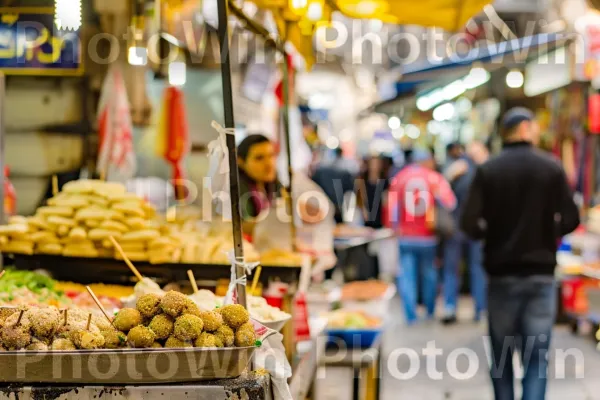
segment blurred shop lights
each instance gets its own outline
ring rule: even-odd
[[[183,86],[186,82],[186,66],[185,62],[181,61],[174,61],[169,64],[168,70],[168,74],[169,84],[173,86]]]
[[[148,56],[146,47],[131,46],[128,50],[128,63],[133,66],[144,66],[147,64]]]
[[[323,18],[324,0],[309,0],[306,15],[307,19],[313,22],[319,21]]]
[[[402,138],[405,134],[405,130],[403,127],[399,127],[399,128],[393,130],[392,132],[392,136],[396,139],[398,140]]]
[[[524,77],[522,72],[518,70],[514,69],[508,72],[506,76],[506,85],[510,88],[519,88],[523,86],[524,82]]]
[[[421,111],[427,111],[446,101],[449,101],[463,94],[467,91],[478,87],[488,82],[490,78],[490,75],[488,71],[481,67],[474,67],[467,76],[452,82],[442,88],[438,88],[418,97],[416,103],[417,108]]]
[[[306,14],[308,5],[308,1],[306,0],[290,0],[289,3],[289,8],[291,12],[298,16],[303,16]]]
[[[449,120],[453,118],[455,114],[455,108],[453,104],[451,103],[446,103],[437,107],[433,110],[433,117],[435,121],[444,121]]]
[[[69,30],[76,31],[82,26],[82,5],[81,0],[55,0],[55,24],[59,30]]]
[[[388,125],[390,129],[395,130],[400,128],[401,124],[401,120],[397,116],[393,116],[388,119]]]
[[[407,124],[404,130],[404,131],[406,135],[407,136],[412,139],[417,139],[420,135],[420,129],[415,125],[409,124],[408,126]]]
[[[338,138],[334,136],[329,136],[326,140],[326,145],[329,149],[334,150],[338,148],[340,144],[340,142]]]

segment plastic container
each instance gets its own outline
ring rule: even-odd
[[[396,289],[394,285],[390,285],[383,296],[369,300],[362,301],[358,300],[341,300],[342,306],[343,309],[349,311],[360,311],[375,317],[383,318],[387,316],[389,312],[389,303],[396,293]]]
[[[368,348],[372,346],[375,341],[383,331],[383,327],[376,328],[360,330],[356,329],[327,329],[328,337],[328,345],[332,345],[339,346],[343,344],[348,348]]]

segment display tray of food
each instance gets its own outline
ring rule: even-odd
[[[138,298],[134,308],[123,308],[112,317],[103,309],[104,315],[74,308],[69,309],[29,306],[0,308],[0,382],[35,383],[79,383],[83,382],[111,384],[166,382],[187,382],[197,380],[237,377],[244,371],[256,346],[261,344],[256,332],[262,332],[262,326],[257,330],[247,310],[241,304],[226,305],[214,310],[203,311],[186,295],[173,291],[157,293],[147,291],[153,286],[145,285],[147,292]]]
[[[120,260],[105,258],[66,257],[58,255],[35,254],[31,255],[14,254],[6,260],[20,270],[37,270],[41,269],[49,271],[55,279],[68,281],[75,280],[83,284],[101,282],[108,284],[131,284],[133,279],[124,262]],[[164,264],[152,264],[148,262],[134,261],[137,269],[145,276],[152,276],[163,282],[170,282],[187,280],[187,270],[192,270],[198,279],[211,280],[230,279],[230,265],[222,264],[184,264],[180,263]],[[301,266],[283,266],[269,265],[263,267],[260,279],[264,284],[273,278],[287,283],[298,282]]]
[[[329,338],[328,344],[334,346],[346,346],[349,348],[364,348],[371,347],[383,331],[383,323],[381,318],[371,316],[363,312],[347,310],[342,309],[329,313],[328,318],[327,330]]]

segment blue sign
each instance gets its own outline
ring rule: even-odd
[[[78,32],[66,31],[59,31],[54,24],[54,13],[52,8],[0,8],[0,71],[8,75],[38,75],[71,76],[81,75],[83,71],[81,42]]]

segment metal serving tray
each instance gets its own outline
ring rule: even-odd
[[[255,347],[207,349],[202,348],[176,349],[145,349],[58,351],[9,351],[0,353],[0,382],[9,383],[82,383],[99,385],[165,383],[189,382],[239,377],[249,365]]]

